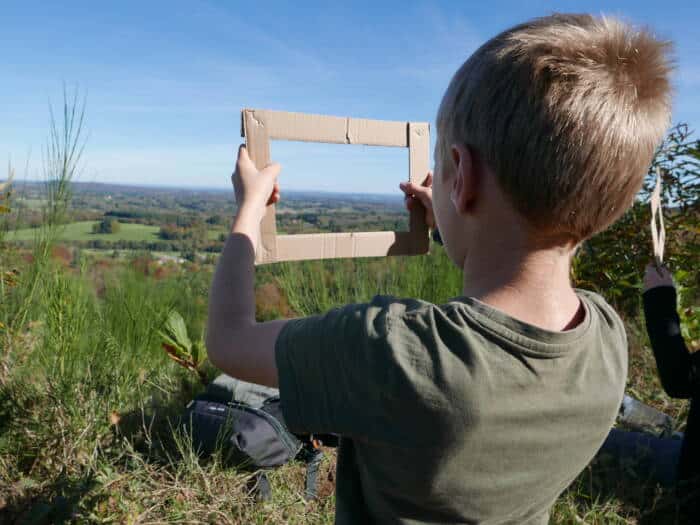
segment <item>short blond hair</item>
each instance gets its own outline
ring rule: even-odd
[[[615,19],[582,15],[555,14],[516,26],[488,41],[471,56],[455,74],[443,98],[437,117],[438,142],[436,148],[437,169],[450,168],[450,145],[463,144],[472,147],[495,172],[500,186],[517,210],[539,230],[578,241],[592,236],[618,219],[631,205],[669,124],[671,100],[670,72],[673,68],[670,43],[658,40],[647,30],[637,30]]]

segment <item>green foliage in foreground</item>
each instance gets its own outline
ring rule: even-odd
[[[88,265],[84,260],[74,268],[63,267],[50,259],[70,197],[70,182],[77,169],[82,144],[80,132],[84,112],[76,97],[64,101],[63,128],[51,120],[50,142],[46,152],[47,204],[31,257],[27,259],[0,243],[0,497],[0,522],[5,523],[282,523],[333,523],[333,454],[323,463],[319,501],[303,502],[303,467],[289,465],[272,473],[273,502],[258,505],[248,494],[249,473],[223,468],[219,460],[199,461],[186,436],[174,430],[174,418],[202,387],[198,378],[168,358],[161,346],[164,335],[192,360],[198,352],[190,342],[202,339],[210,274],[192,265],[177,273],[157,280],[139,260],[123,266]],[[461,277],[438,247],[430,256],[360,261],[333,261],[280,265],[262,269],[258,274],[259,289],[280,290],[275,309],[286,304],[292,314],[307,315],[383,293],[440,302],[460,293]],[[557,524],[681,524],[694,522],[677,515],[673,496],[635,477],[597,462],[587,469],[556,502],[551,521]],[[670,401],[661,390],[638,319],[631,317],[628,326],[632,349],[628,392],[680,418],[687,413],[687,404]],[[578,266],[580,280],[593,279],[600,273],[599,268]],[[265,319],[286,312],[266,308]],[[605,253],[620,258],[618,243]],[[620,281],[623,273],[610,274],[609,282]],[[217,372],[207,367],[202,372],[210,377]]]
[[[274,502],[262,505],[249,498],[246,486],[250,473],[224,469],[218,461],[198,461],[185,436],[173,431],[174,418],[202,387],[197,377],[170,360],[161,347],[162,333],[174,335],[179,343],[200,340],[204,325],[210,272],[183,271],[162,281],[147,277],[132,264],[102,272],[86,265],[72,270],[48,264],[23,330],[2,333],[4,344],[0,366],[0,522],[52,523],[64,519],[86,523],[102,522],[279,523],[333,523],[333,453],[323,465],[320,500],[309,504],[302,501],[303,467],[290,464],[273,474]],[[435,248],[429,257],[357,261],[332,261],[269,266],[258,273],[259,284],[279,283],[297,314],[315,313],[349,301],[365,300],[379,292],[402,296],[415,296],[438,302],[459,294],[461,280],[441,249]],[[603,466],[595,465],[581,475],[556,504],[551,523],[677,523],[673,501],[668,494],[634,479],[621,482]],[[649,350],[643,346],[636,323],[630,325],[634,361],[630,390],[676,416],[682,416],[685,405],[671,401],[660,391]],[[17,299],[26,292],[26,275],[8,292]],[[181,312],[183,325],[169,318],[173,309]],[[216,371],[206,366],[203,371],[211,378]],[[11,309],[17,300],[3,303]]]

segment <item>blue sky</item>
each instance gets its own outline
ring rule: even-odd
[[[0,155],[12,160],[22,177],[40,177],[41,149],[47,135],[48,101],[60,104],[63,83],[87,92],[87,128],[89,135],[80,181],[183,186],[228,187],[240,131],[240,111],[244,106],[362,117],[433,122],[439,100],[453,72],[478,45],[498,32],[525,19],[558,11],[569,11],[613,14],[639,25],[650,25],[659,36],[675,41],[677,61],[674,121],[687,121],[696,129],[700,124],[700,1],[560,2],[534,1],[448,2],[375,1],[371,2],[237,2],[233,1],[103,2],[34,2],[26,0],[2,2],[0,109]],[[392,193],[407,171],[407,150],[401,149],[314,145],[274,142],[272,156],[283,164],[282,188]]]

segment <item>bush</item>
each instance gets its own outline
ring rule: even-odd
[[[579,286],[597,291],[603,295],[620,310],[630,316],[636,315],[639,310],[641,281],[644,267],[652,258],[649,199],[655,183],[657,167],[661,169],[663,185],[662,201],[666,230],[666,260],[686,291],[684,300],[690,302],[697,300],[698,274],[695,270],[700,256],[700,141],[691,139],[692,133],[685,124],[674,127],[659,149],[645,180],[643,187],[633,207],[612,227],[584,243],[574,260],[574,282]]]
[[[92,232],[96,234],[117,234],[120,230],[120,225],[118,220],[109,217],[105,217],[99,222],[93,225]]]

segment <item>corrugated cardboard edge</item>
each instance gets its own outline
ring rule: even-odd
[[[256,109],[244,109],[241,114],[241,133],[246,139],[249,155],[259,170],[270,162],[269,140],[287,140],[347,144],[355,144],[409,148],[409,180],[418,184],[423,183],[429,168],[429,123],[375,120]],[[367,232],[288,235],[276,235],[275,207],[270,205],[261,225],[261,238],[257,241],[256,264],[286,261],[333,258],[372,257],[391,255],[415,255],[427,253],[429,249],[429,233],[422,210],[416,210],[411,214],[409,232]]]
[[[408,122],[409,150],[409,180],[415,184],[421,185],[425,180],[429,171],[429,151],[430,145],[429,124],[424,123]],[[409,227],[414,243],[411,254],[421,254],[429,252],[429,229],[425,221],[425,210],[421,207],[416,207],[411,212],[409,223]]]
[[[258,120],[253,112],[243,111],[242,116],[242,132],[246,139],[246,145],[250,158],[259,170],[263,169],[270,161],[269,132],[264,120]],[[276,237],[276,211],[274,205],[269,205],[261,223],[261,230],[260,237],[256,243],[256,264],[267,262],[273,262],[277,260]]]
[[[409,147],[408,130],[408,122],[375,120],[280,111],[252,109],[243,109],[243,134],[247,123],[253,123],[265,127],[269,140],[285,140],[330,143],[384,146],[393,147]]]

